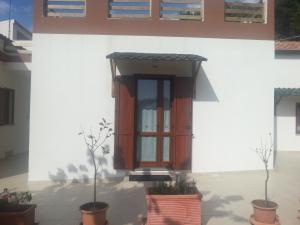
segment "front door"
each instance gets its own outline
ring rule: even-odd
[[[171,167],[171,154],[172,156],[171,147],[171,104],[172,106],[171,89],[172,83],[170,79],[165,79],[137,79],[136,86],[137,95],[136,102],[136,137],[135,141],[136,151],[136,167]]]

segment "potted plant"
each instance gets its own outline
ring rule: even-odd
[[[28,204],[32,201],[32,196],[30,192],[16,192],[10,193],[6,187],[3,192],[0,195],[0,217],[1,225],[34,225],[35,223],[35,211],[36,205],[32,204]]]
[[[273,144],[271,134],[269,134],[270,142],[271,143],[263,143],[262,141],[259,147],[255,149],[257,154],[263,163],[266,174],[266,176],[264,188],[264,199],[260,199],[254,200],[252,201],[252,205],[254,209],[254,214],[252,220],[254,219],[255,221],[266,224],[274,224],[278,221],[276,211],[278,207],[277,203],[269,200],[268,196],[268,192],[269,170],[269,160],[273,151]]]
[[[110,123],[106,122],[103,118],[98,127],[97,134],[93,134],[92,129],[87,135],[83,129],[79,134],[83,136],[89,156],[90,156],[94,171],[93,176],[93,201],[84,204],[80,206],[80,209],[82,217],[82,221],[83,225],[106,225],[106,212],[109,207],[107,203],[103,202],[98,202],[96,198],[97,190],[97,175],[102,175],[103,171],[103,160],[101,160],[101,156],[103,158],[109,153],[109,149],[104,146],[107,140],[112,134],[112,128],[110,127]],[[102,155],[98,156],[98,150],[101,150]]]
[[[169,182],[161,182],[154,184],[154,186],[147,189],[146,199],[147,203],[147,225],[158,225],[156,224],[165,225],[201,225],[201,203],[202,195],[195,186],[195,182],[189,183],[184,180],[177,177],[175,183]]]

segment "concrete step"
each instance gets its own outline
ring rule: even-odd
[[[177,175],[181,174],[180,173],[180,172],[174,170],[170,170],[165,168],[138,168],[133,171],[129,171],[128,174],[125,179],[129,181],[172,181],[176,180]]]

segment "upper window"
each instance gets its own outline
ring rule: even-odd
[[[59,17],[85,17],[86,13],[86,1],[84,0],[67,0],[69,1],[63,0],[46,0],[48,1],[44,1],[44,15],[46,16]]]
[[[130,0],[126,1],[122,1],[108,0],[109,2],[109,17],[112,18],[127,18],[131,19],[146,18],[150,18],[151,16],[151,0],[133,0],[135,1]]]
[[[0,88],[0,125],[10,125],[14,123],[14,90],[6,88]]]
[[[166,20],[202,20],[203,18],[203,0],[191,0],[187,1],[169,0],[161,0],[160,8],[160,18]]]
[[[265,23],[265,12],[266,2],[265,2],[261,0],[248,0],[244,1],[238,0],[225,0],[225,10],[224,8],[225,16],[225,21],[230,22],[254,23]]]

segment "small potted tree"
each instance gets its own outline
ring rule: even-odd
[[[188,183],[185,179],[182,179],[178,176],[175,183],[169,182],[160,182],[156,183],[153,187],[147,189],[146,199],[147,203],[147,216],[146,220],[148,225],[188,225],[201,225],[201,203],[202,195],[195,186],[195,182]]]
[[[32,201],[32,196],[30,192],[16,192],[10,193],[6,187],[3,192],[0,195],[0,224],[3,225],[34,225],[35,223],[35,211],[36,205],[32,204],[28,204]]]
[[[277,217],[276,211],[278,207],[277,203],[269,200],[268,196],[268,192],[269,170],[269,161],[271,156],[273,152],[273,143],[272,138],[270,133],[269,135],[270,143],[265,143],[261,142],[260,146],[257,148],[255,150],[257,154],[263,163],[266,174],[265,184],[264,187],[264,199],[260,199],[254,200],[252,201],[252,205],[254,209],[254,214],[252,218],[251,216],[251,219],[264,224],[276,224],[278,220]]]
[[[93,201],[84,204],[80,206],[80,210],[82,215],[82,221],[83,225],[106,225],[106,212],[109,207],[107,203],[103,202],[98,202],[96,198],[97,192],[97,176],[102,175],[103,171],[103,160],[101,160],[101,156],[103,158],[109,153],[109,149],[104,146],[108,138],[112,136],[112,128],[110,127],[110,123],[106,122],[106,120],[102,119],[97,130],[97,134],[93,134],[92,130],[87,133],[83,130],[78,134],[83,136],[89,156],[90,156],[94,171],[93,176]],[[100,154],[98,154],[98,150],[100,150]]]

